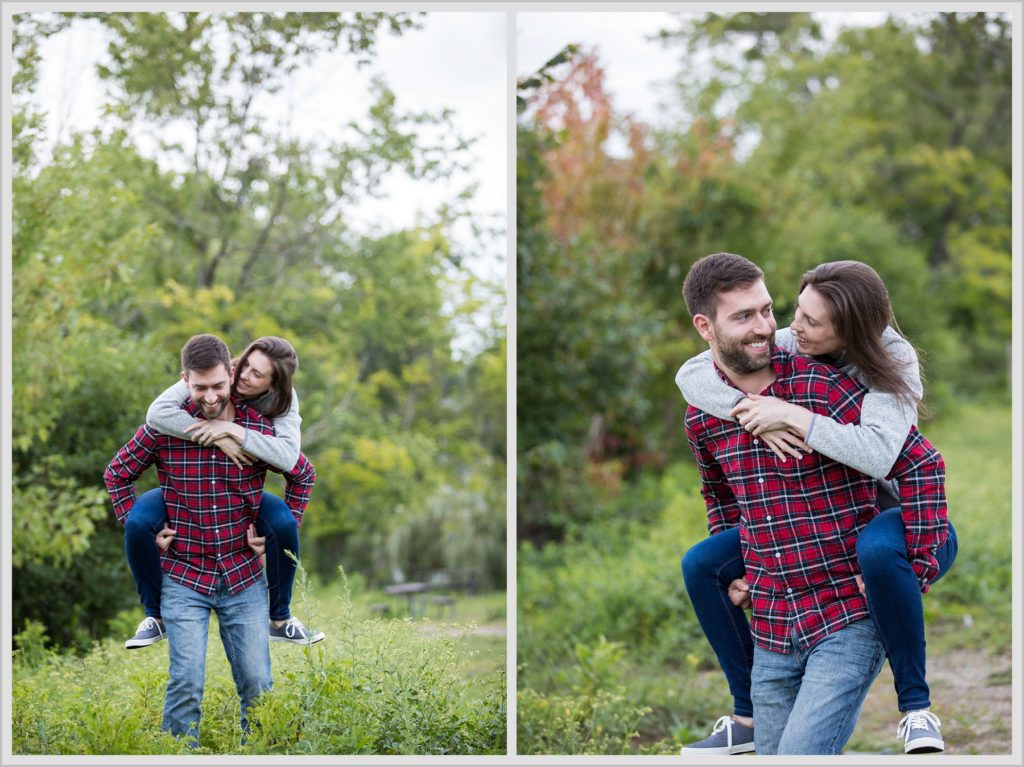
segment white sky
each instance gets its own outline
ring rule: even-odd
[[[422,29],[409,31],[399,38],[385,33],[378,38],[377,55],[363,70],[356,70],[353,56],[338,51],[314,62],[312,69],[299,71],[268,106],[271,112],[282,116],[291,110],[291,129],[302,139],[328,143],[335,126],[364,118],[370,104],[369,83],[374,74],[382,74],[388,86],[395,92],[398,111],[438,111],[444,107],[454,111],[452,120],[459,135],[478,138],[470,152],[475,164],[468,175],[459,175],[449,183],[412,182],[396,173],[386,179],[382,199],[371,199],[345,212],[353,228],[392,230],[415,225],[419,213],[429,214],[471,182],[478,182],[476,198],[469,206],[491,225],[505,227],[507,200],[507,42],[505,13],[436,12],[421,18]],[[42,45],[38,103],[49,112],[47,135],[49,144],[68,137],[70,131],[90,130],[99,123],[104,86],[95,75],[95,64],[105,55],[106,45],[96,24],[78,24]],[[485,252],[475,254],[472,271],[502,285],[505,279],[505,246],[503,237],[486,243]],[[454,231],[457,240],[469,233]]]

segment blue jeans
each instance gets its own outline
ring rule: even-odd
[[[871,614],[885,647],[893,674],[899,709],[903,713],[930,707],[930,693],[926,678],[926,647],[923,612],[922,595],[906,553],[904,525],[898,507],[882,512],[869,523],[859,536],[856,548]],[[958,551],[958,544],[954,526],[949,522],[947,540],[934,552],[940,569],[933,583],[946,574],[954,562]]]
[[[161,618],[161,594],[162,572],[155,537],[167,520],[166,508],[160,488],[155,488],[139,496],[124,522],[126,555],[146,616]],[[290,603],[297,565],[285,552],[292,552],[297,559],[299,552],[298,525],[286,503],[275,495],[264,492],[256,524],[259,535],[266,537],[266,570],[270,601],[270,619],[285,620],[290,617]]]
[[[734,702],[734,715],[753,717],[753,706],[750,694],[754,648],[745,611],[734,605],[727,595],[728,585],[735,579],[744,577],[745,569],[741,553],[739,527],[734,527],[706,538],[689,549],[682,559],[682,571],[685,585],[692,605],[701,627],[710,643],[726,676]]]
[[[190,739],[193,746],[198,744],[201,703],[204,691],[206,651],[211,609],[217,614],[221,638],[241,703],[241,724],[243,733],[249,732],[248,710],[262,692],[269,689],[272,683],[268,625],[267,586],[263,578],[233,596],[222,584],[213,595],[204,595],[181,584],[164,574],[162,578],[162,606],[169,647],[169,676],[161,728],[179,737]]]
[[[894,677],[900,711],[904,712],[929,707],[929,690],[925,677],[925,646],[922,595],[906,554],[905,533],[898,507],[881,512],[862,531],[857,542],[858,561],[866,587],[871,614],[887,652]],[[731,581],[744,576],[738,528],[732,528],[700,541],[688,550],[682,560],[684,582],[698,620],[720,663],[734,699],[734,715],[751,716],[750,673],[754,654],[746,614],[729,601],[726,588]],[[938,580],[950,569],[957,555],[957,540],[954,526],[949,522],[947,540],[936,552],[939,567]]]
[[[793,652],[784,654],[755,647],[752,680],[755,726],[755,750],[760,755],[789,754],[831,755],[839,753],[853,732],[864,700],[871,685],[884,663],[885,652],[873,622],[868,619],[862,619],[833,632],[808,648],[793,646]]]

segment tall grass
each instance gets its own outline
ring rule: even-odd
[[[39,626],[31,626],[21,635],[13,669],[12,750],[15,754],[489,754],[505,753],[506,721],[504,659],[489,664],[487,671],[470,674],[466,668],[476,660],[466,644],[473,626],[439,626],[422,621],[357,618],[344,573],[323,616],[300,570],[301,615],[306,622],[326,630],[328,638],[308,648],[284,643],[271,644],[274,687],[262,696],[251,713],[252,731],[243,745],[239,723],[239,703],[215,625],[211,626],[199,748],[193,751],[160,729],[168,662],[167,642],[127,653],[116,639],[104,641],[85,657],[57,655],[45,649]]]
[[[698,473],[691,462],[680,461],[657,479],[648,477],[608,501],[600,522],[576,533],[564,543],[539,549],[521,546],[518,559],[518,742],[520,753],[677,753],[680,744],[707,735],[711,722],[732,709],[726,682],[694,616],[681,580],[680,559],[687,548],[707,535]],[[954,647],[1010,648],[1011,500],[1010,410],[1004,402],[992,406],[968,405],[922,428],[946,459],[949,514],[958,532],[959,556],[951,572],[924,597],[930,657]],[[652,496],[659,498],[660,512],[636,522],[635,507],[649,505]]]

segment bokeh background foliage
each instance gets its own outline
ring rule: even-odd
[[[994,583],[1009,583],[1012,544],[984,531],[1008,528],[1010,516],[1011,159],[1011,22],[1005,14],[892,14],[874,26],[842,26],[827,36],[818,13],[681,14],[648,44],[668,46],[679,53],[679,69],[660,124],[651,126],[617,110],[597,53],[580,40],[568,45],[518,84],[517,291],[519,746],[521,753],[672,753],[730,709],[726,686],[689,606],[679,572],[679,556],[707,533],[698,477],[681,429],[685,406],[672,379],[681,362],[705,348],[691,325],[679,292],[688,267],[698,258],[721,249],[746,255],[763,267],[781,327],[790,321],[800,274],[820,262],[850,258],[869,262],[886,280],[901,328],[921,350],[932,419],[921,426],[947,457],[951,515],[962,535],[955,571],[927,597],[930,663],[940,669],[944,647],[981,648],[1008,662],[1010,607]],[[995,747],[966,726],[950,745],[964,752]],[[894,747],[869,735],[850,747],[876,750]]]
[[[347,221],[347,207],[385,192],[388,173],[439,182],[468,165],[471,140],[452,131],[449,110],[404,111],[382,76],[373,78],[366,115],[338,129],[331,141],[305,142],[258,113],[253,103],[288,86],[288,76],[321,52],[338,49],[366,65],[375,65],[383,38],[417,34],[422,13],[39,13],[14,18],[13,201],[13,620],[18,633],[30,618],[42,624],[53,646],[86,650],[136,598],[101,477],[105,465],[143,420],[149,402],[179,376],[178,351],[192,333],[216,332],[236,351],[261,334],[290,338],[299,353],[304,450],[318,469],[318,482],[301,530],[304,565],[323,584],[332,581],[343,564],[354,583],[372,587],[441,570],[472,575],[480,590],[505,588],[505,343],[503,290],[471,269],[489,222],[474,222],[472,238],[452,239],[452,228],[466,219],[465,195],[442,199],[411,228],[365,230]],[[41,43],[70,25],[98,25],[109,39],[109,56],[98,72],[107,89],[101,128],[75,132],[50,151],[41,149],[48,116],[36,106]],[[280,492],[284,484],[272,473],[267,486]]]

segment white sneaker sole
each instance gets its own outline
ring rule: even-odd
[[[303,645],[316,643],[324,639],[326,635],[322,631],[306,639],[291,639],[286,637],[274,636],[269,637],[271,642],[285,642]]]
[[[905,744],[905,753],[925,753],[940,752],[944,750],[944,742],[941,738],[923,737],[914,740]]]
[[[748,743],[721,747],[696,748],[684,746],[680,750],[680,755],[684,756],[705,755],[730,755],[751,752],[755,751],[755,745],[752,741]]]
[[[166,634],[154,638],[138,640],[133,638],[126,641],[125,644],[125,649],[137,649],[155,644],[166,639]]]

